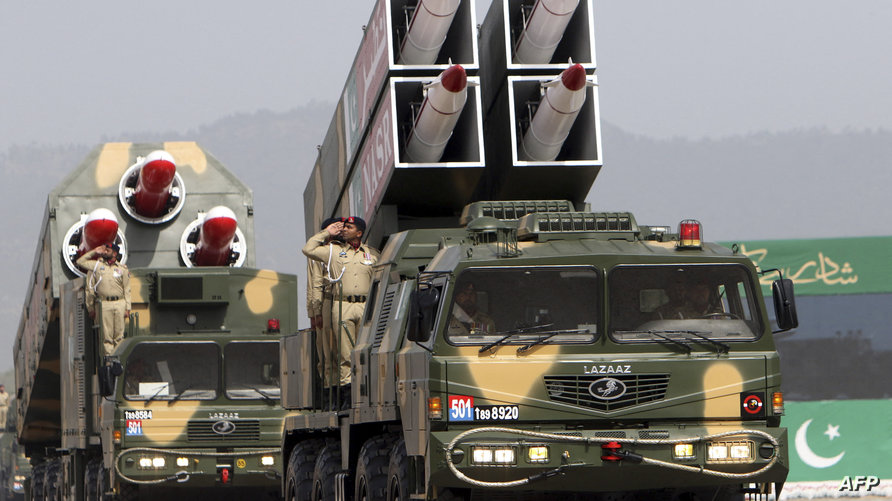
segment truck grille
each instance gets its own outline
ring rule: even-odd
[[[620,375],[545,376],[544,381],[546,389],[551,400],[596,409],[602,411],[612,411],[663,399],[667,390],[669,378],[669,374],[652,374],[626,375]],[[610,379],[619,380],[625,386],[625,390],[620,396],[610,399],[596,397],[588,390],[593,383],[603,379]]]
[[[214,431],[213,426],[217,421],[209,420],[194,420],[188,422],[187,435],[188,441],[218,442],[229,441],[255,441],[260,439],[260,422],[257,420],[235,420],[231,422],[236,426],[233,432],[226,434],[219,434]]]

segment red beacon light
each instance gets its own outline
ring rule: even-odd
[[[702,226],[700,222],[696,220],[688,219],[680,222],[679,224],[677,248],[694,248],[698,249],[702,247],[701,241],[702,237]]]
[[[268,320],[268,332],[271,333],[279,333],[280,331],[280,324],[279,319],[275,318],[271,318],[269,319]]]

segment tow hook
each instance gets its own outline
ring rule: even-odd
[[[602,461],[609,462],[618,462],[623,460],[627,460],[636,463],[640,463],[643,461],[643,457],[630,451],[622,450],[621,444],[615,441],[605,443],[601,445],[603,452],[601,457]]]
[[[175,474],[176,481],[179,483],[183,483],[189,481],[190,479],[190,475],[188,472],[184,471],[180,471]]]

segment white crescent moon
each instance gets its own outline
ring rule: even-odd
[[[844,455],[845,451],[831,458],[823,457],[816,454],[811,450],[807,442],[806,435],[808,427],[813,419],[808,419],[798,429],[795,436],[795,448],[801,460],[808,465],[812,467],[821,469],[831,467],[840,461]]]

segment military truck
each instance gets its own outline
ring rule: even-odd
[[[577,212],[568,201],[473,202],[463,213],[464,228],[407,230],[390,236],[376,267],[362,327],[353,352],[353,392],[349,410],[322,407],[318,386],[306,383],[315,376],[311,333],[306,332],[283,338],[283,405],[306,412],[286,418],[283,451],[287,460],[286,499],[342,499],[343,492],[353,492],[355,499],[530,499],[615,499],[620,492],[629,499],[742,499],[743,493],[780,493],[789,467],[786,429],[778,427],[783,410],[778,357],[771,332],[797,326],[791,281],[779,278],[773,285],[774,326],[763,301],[758,271],[744,254],[701,240],[702,228],[698,221],[682,221],[678,228],[639,225],[631,213]]]
[[[16,400],[12,399],[9,404],[6,422],[0,436],[0,500],[24,500],[26,482],[30,475],[31,467],[28,459],[24,453],[24,448],[19,445],[16,438],[16,431],[15,422],[16,416],[15,412]]]
[[[203,488],[250,489],[254,498],[263,490],[278,495],[282,466],[278,447],[284,413],[279,404],[278,357],[280,333],[296,330],[296,276],[254,269],[252,193],[207,152],[194,143],[131,144],[110,142],[97,148],[50,194],[15,348],[18,438],[32,464],[31,499],[73,500],[155,498],[169,489],[180,494]],[[130,272],[131,308],[122,342],[110,353],[103,353],[104,328],[84,308],[91,278],[74,265],[84,251],[108,242],[117,242]],[[102,318],[103,301],[96,302],[95,318]]]

